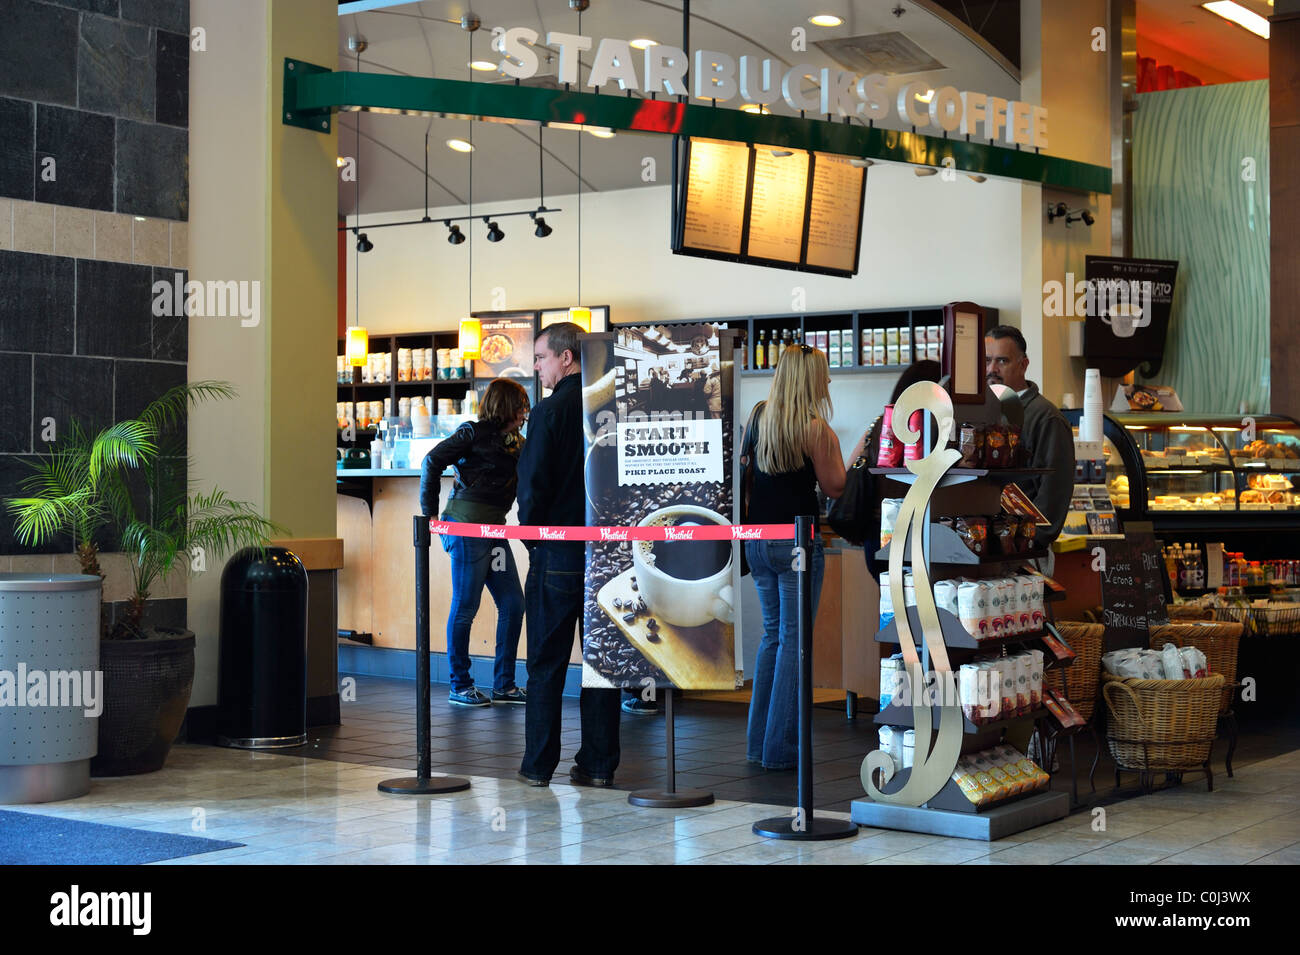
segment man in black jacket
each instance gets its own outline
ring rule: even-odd
[[[1019,482],[1022,488],[1051,524],[1036,535],[1036,546],[1045,546],[1058,537],[1068,513],[1074,485],[1075,463],[1072,429],[1058,409],[1040,393],[1036,384],[1025,377],[1029,360],[1026,353],[1026,343],[1020,331],[1012,326],[1000,325],[985,332],[986,378],[989,384],[1004,384],[1017,392],[1024,406],[1022,440],[1025,446],[1028,466],[1051,468],[1053,473]]]
[[[560,758],[562,696],[575,630],[583,609],[585,581],[585,544],[573,541],[539,541],[529,544],[530,564],[525,589],[528,672],[528,699],[526,709],[526,744],[519,777],[530,785],[547,786]],[[535,366],[543,386],[554,391],[532,411],[528,435],[519,463],[518,514],[522,525],[585,526],[585,499],[579,326],[562,322],[544,329],[535,343]],[[619,761],[619,692],[614,689],[581,689],[580,700],[582,743],[569,779],[579,785],[610,787]]]

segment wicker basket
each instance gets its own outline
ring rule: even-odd
[[[1104,628],[1102,624],[1071,621],[1062,621],[1054,624],[1060,635],[1077,654],[1073,662],[1067,669],[1069,692],[1065,694],[1086,721],[1094,715],[1097,700],[1101,669],[1100,660],[1102,652]],[[1061,668],[1051,668],[1044,673],[1044,686],[1063,693]]]
[[[1219,712],[1224,714],[1231,706],[1236,689],[1237,660],[1239,644],[1243,629],[1243,624],[1227,621],[1209,621],[1205,622],[1185,622],[1154,626],[1150,632],[1150,647],[1158,651],[1168,642],[1180,647],[1191,646],[1200,649],[1206,656],[1209,674],[1222,674],[1225,680]]]
[[[1102,676],[1102,695],[1109,711],[1107,740],[1112,757],[1120,768],[1142,771],[1180,771],[1207,766],[1216,730],[1224,677],[1219,673],[1203,679],[1181,680],[1124,679],[1105,672]]]
[[[1175,623],[1193,620],[1209,620],[1213,618],[1213,609],[1208,606],[1181,604],[1169,604],[1166,608],[1170,620]]]
[[[1270,637],[1289,636],[1300,633],[1300,604],[1287,602],[1277,602],[1263,606],[1243,605],[1237,604],[1216,608],[1215,615],[1218,619],[1240,623],[1251,636]]]

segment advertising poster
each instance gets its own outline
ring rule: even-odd
[[[582,351],[587,524],[606,526],[661,525],[687,539],[691,526],[734,523],[733,447],[735,438],[733,332],[708,325],[629,327],[583,337]],[[683,689],[733,689],[738,685],[735,661],[740,591],[740,558],[738,541],[628,541],[614,529],[607,540],[587,544],[587,584],[583,626],[583,686],[600,687],[672,686]]]
[[[485,317],[481,319],[481,335],[480,358],[474,362],[474,377],[489,379],[500,377],[513,377],[522,381],[534,378],[533,366],[534,362],[534,316],[531,311],[516,317]]]
[[[1089,367],[1097,367],[1105,377],[1120,377],[1142,365],[1141,373],[1145,378],[1157,374],[1163,362],[1166,334],[1170,321],[1178,261],[1086,256],[1086,315],[1084,331],[1084,355]]]

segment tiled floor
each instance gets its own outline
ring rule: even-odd
[[[744,744],[747,709],[744,705],[688,699],[675,706],[677,787],[706,789],[720,799],[786,806],[796,803],[794,772],[769,772],[746,762]],[[343,726],[312,728],[307,745],[281,753],[370,765],[415,767],[414,686],[412,681],[356,676],[356,701],[342,704]],[[431,696],[432,771],[436,773],[484,776],[513,780],[523,749],[523,707],[503,706],[471,710],[449,706],[446,686],[434,685]],[[842,706],[820,706],[814,710],[815,807],[847,813],[851,801],[864,795],[859,773],[866,752],[876,747],[876,729],[867,711],[854,720],[846,720]],[[663,788],[664,780],[664,718],[623,715],[621,725],[622,760],[616,775],[617,789]],[[1238,767],[1300,749],[1300,729],[1294,720],[1275,720],[1267,732],[1244,727],[1233,764]],[[1137,792],[1136,777],[1127,775],[1120,793],[1114,791],[1113,764],[1104,756],[1097,772],[1097,794],[1089,793],[1086,780],[1094,751],[1089,735],[1077,739],[1081,794],[1091,804],[1105,804]],[[554,778],[565,781],[579,737],[577,700],[565,700],[562,760]],[[1222,766],[1227,743],[1217,743],[1214,758],[1216,782],[1227,778]],[[1070,790],[1069,763],[1062,754],[1065,770],[1054,779],[1057,790]],[[1203,776],[1188,773],[1187,786],[1204,788]]]
[[[518,863],[701,864],[1102,864],[1300,864],[1300,751],[1256,762],[1219,781],[1211,794],[1200,781],[1108,806],[1102,818],[1086,812],[991,844],[866,828],[848,841],[803,844],[767,841],[751,834],[752,822],[774,813],[772,807],[723,799],[708,807],[676,811],[635,808],[617,791],[581,789],[556,781],[548,788],[532,789],[515,781],[474,775],[470,791],[435,797],[395,797],[376,792],[377,780],[407,773],[398,760],[389,767],[180,744],[159,774],[94,780],[89,795],[68,802],[16,808],[83,820],[243,842],[245,846],[160,863],[187,865],[257,864]],[[203,818],[204,829],[195,831],[194,819]]]

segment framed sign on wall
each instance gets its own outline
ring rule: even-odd
[[[942,372],[949,378],[951,396],[954,403],[982,404],[984,400],[985,357],[983,343],[986,311],[975,303],[959,302],[944,305],[944,333],[942,353]]]

